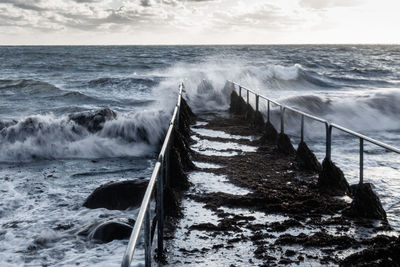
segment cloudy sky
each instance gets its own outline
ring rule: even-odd
[[[0,44],[155,44],[269,44],[302,43],[400,43],[400,0],[230,0],[0,0]]]

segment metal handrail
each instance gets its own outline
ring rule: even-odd
[[[241,93],[242,89],[246,90],[246,101],[249,105],[249,93],[255,94],[256,104],[255,102],[256,111],[259,111],[259,97],[267,101],[267,121],[270,122],[270,102],[280,107],[280,118],[281,122],[280,128],[280,132],[284,134],[284,118],[285,110],[289,110],[300,115],[301,115],[301,141],[304,141],[304,118],[306,117],[312,120],[320,122],[324,124],[326,129],[326,151],[325,158],[331,160],[332,129],[334,128],[351,135],[359,138],[360,140],[359,157],[360,155],[359,166],[359,183],[362,184],[363,182],[364,160],[364,141],[367,141],[375,145],[393,152],[400,154],[400,149],[354,131],[346,128],[337,124],[331,123],[324,119],[307,113],[291,107],[286,106],[265,96],[259,94],[254,91],[239,84],[235,82],[228,80],[227,82],[232,84],[234,88],[238,87],[239,91],[239,96],[242,97]]]
[[[151,266],[151,247],[152,243],[151,230],[151,210],[149,206],[155,187],[156,181],[158,186],[157,195],[157,200],[156,211],[158,242],[157,251],[160,257],[162,256],[163,250],[163,231],[164,225],[163,188],[164,180],[167,180],[169,160],[168,154],[172,138],[173,128],[178,127],[179,117],[182,95],[184,84],[180,83],[177,103],[174,109],[164,141],[150,179],[134,226],[121,264],[122,267],[127,267],[131,265],[133,257],[142,227],[144,222],[144,229],[145,233],[144,237],[145,249],[145,266]]]

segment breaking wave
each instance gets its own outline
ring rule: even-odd
[[[282,100],[281,102],[289,106],[295,107],[308,113],[319,116],[329,121],[357,131],[363,131],[400,130],[400,122],[397,115],[400,114],[400,107],[398,104],[400,100],[400,92],[397,90],[386,90],[386,91],[349,98],[334,98],[312,95],[306,95],[290,97]]]
[[[104,109],[89,113],[72,114],[59,117],[52,115],[35,115],[16,121],[6,121],[0,122],[0,161],[28,161],[36,159],[79,158],[102,158],[128,156],[146,156],[154,153],[166,129],[166,115],[159,111],[144,111],[139,113],[118,115],[113,110]]]

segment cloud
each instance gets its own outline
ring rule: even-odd
[[[302,43],[307,42],[306,36],[325,34],[319,42],[326,42],[326,38],[344,34],[349,27],[358,21],[353,18],[359,18],[359,28],[366,27],[372,15],[381,14],[375,21],[376,24],[386,20],[385,27],[392,25],[399,25],[399,17],[394,13],[398,6],[398,0],[385,0],[393,2],[392,6],[382,5],[373,0],[217,0],[31,0],[0,0],[0,44],[11,43],[11,40],[25,40],[28,44],[34,36],[38,43],[50,43],[58,36],[60,44],[64,40],[87,44],[90,37],[98,43],[110,43],[110,35],[119,37],[115,42],[134,43],[138,40],[147,40],[151,43],[179,42],[190,43],[196,42],[229,43],[250,43],[254,40],[267,43],[282,40],[293,43],[295,35]],[[328,32],[336,30],[336,35],[329,35]],[[393,10],[392,15],[387,16],[389,10]],[[354,30],[347,36],[354,36]]]
[[[362,0],[300,0],[300,4],[301,6],[315,9],[321,9],[337,7],[347,7],[356,6],[362,3]]]

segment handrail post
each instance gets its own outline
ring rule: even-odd
[[[152,209],[147,208],[145,215],[144,235],[145,251],[145,265],[146,267],[150,267],[151,265],[151,239],[150,220],[150,210]]]
[[[161,171],[157,178],[158,179],[157,190],[157,235],[157,255],[158,259],[162,259],[163,255],[163,241],[164,221],[164,213],[163,206],[164,208],[163,199],[163,195],[164,185],[163,181],[164,171],[164,158],[160,154]]]
[[[247,104],[249,104],[249,91],[247,89]]]
[[[301,115],[301,142],[304,142],[304,115]]]
[[[331,141],[332,131],[332,127],[329,122],[327,122],[325,123],[326,129],[326,157],[324,157],[328,160],[331,160]]]
[[[362,138],[360,138],[360,175],[359,179],[360,177],[359,184],[362,185],[363,183],[363,169],[364,161],[363,163],[364,159],[363,155],[364,153],[364,139]]]
[[[280,130],[281,134],[284,134],[284,119],[285,107],[283,106],[280,107],[281,113],[281,128]]]
[[[267,100],[267,107],[268,105],[267,110],[267,122],[270,122],[270,100]]]
[[[239,95],[241,98],[242,89],[241,85],[240,87],[239,85]]]
[[[259,110],[259,96],[260,95],[256,94],[256,109],[257,113]]]

